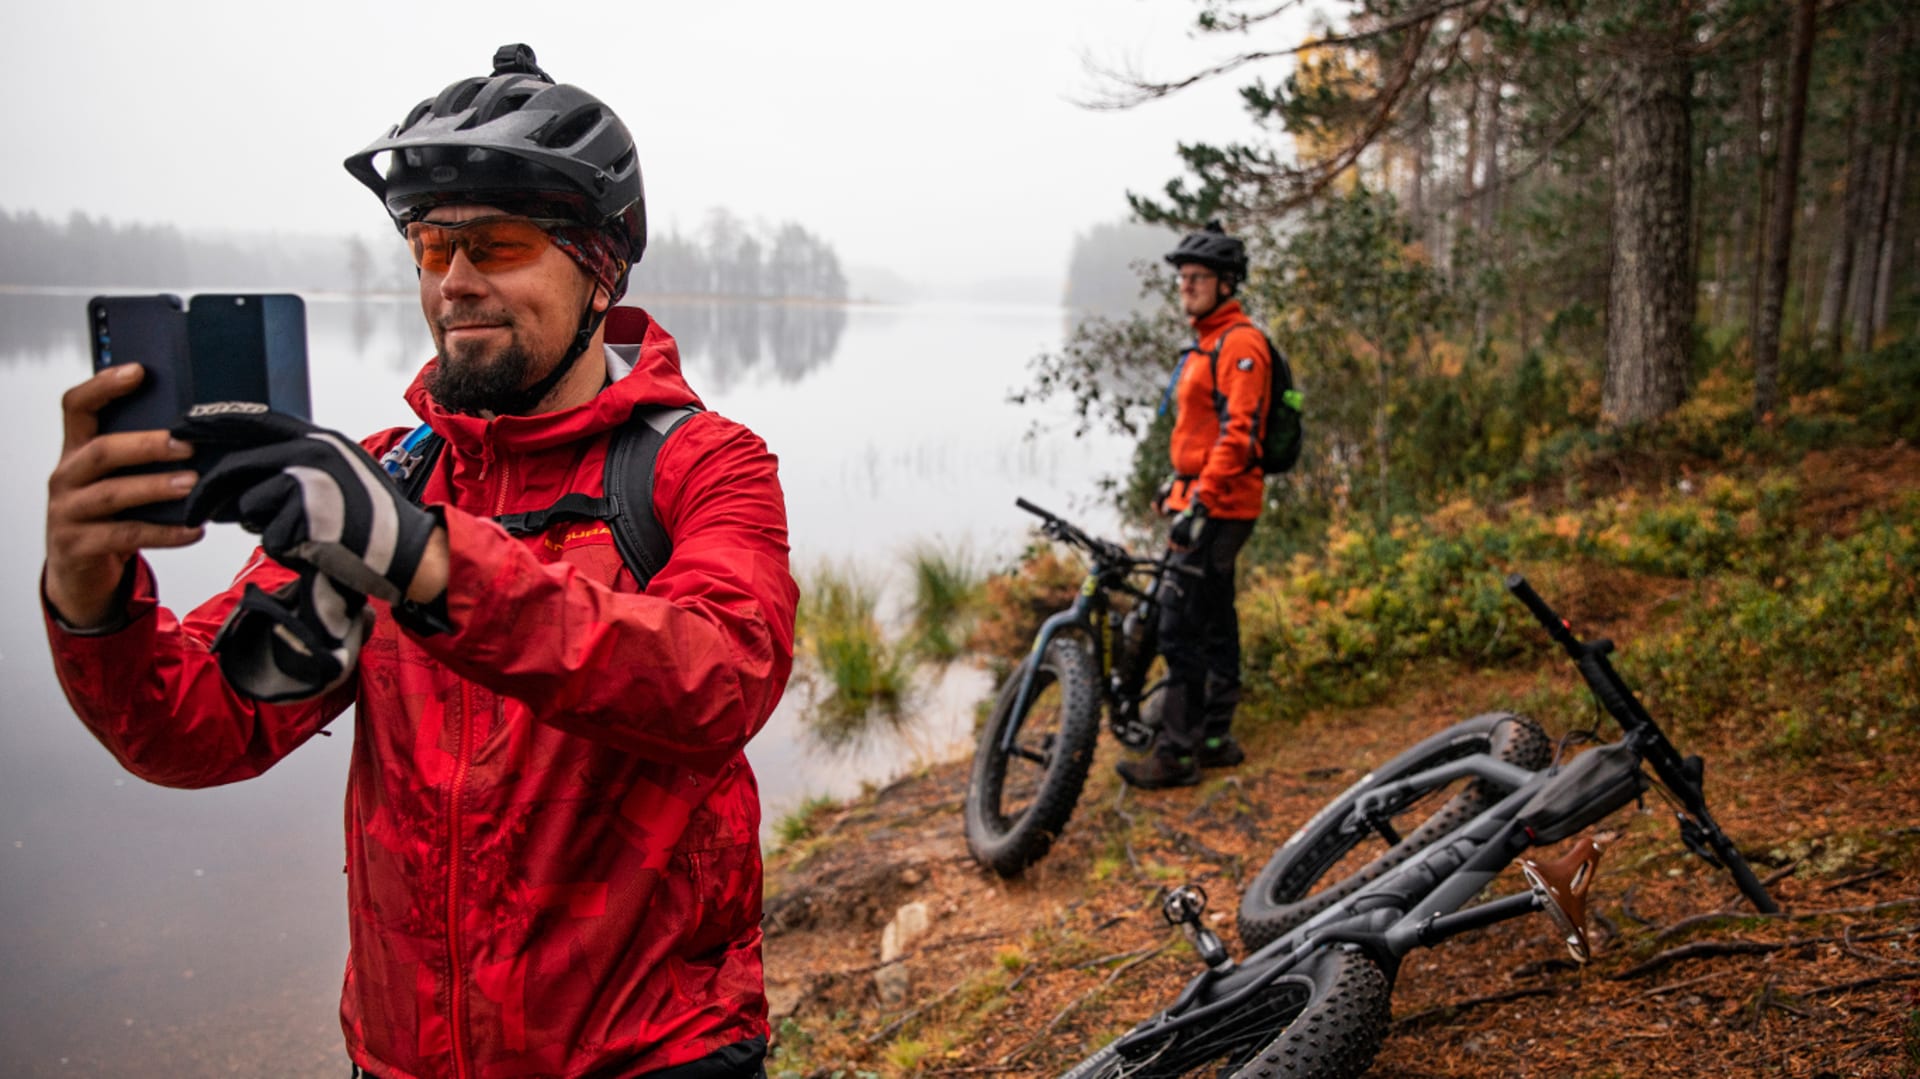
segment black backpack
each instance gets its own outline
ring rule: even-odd
[[[699,410],[695,405],[680,406],[643,406],[635,409],[627,421],[613,431],[603,468],[603,496],[595,499],[576,492],[563,495],[554,505],[539,511],[497,516],[494,520],[514,535],[537,535],[562,520],[593,520],[607,523],[623,560],[643,591],[671,555],[671,541],[653,513],[654,464],[667,439]],[[381,463],[411,501],[419,505],[434,462],[445,445],[445,438],[423,423],[384,456]]]
[[[1303,443],[1302,395],[1295,387],[1289,366],[1283,354],[1257,325],[1246,325],[1261,334],[1270,358],[1270,385],[1265,402],[1263,419],[1258,433],[1259,457],[1257,463],[1262,473],[1268,475],[1288,472],[1297,465]],[[1228,334],[1243,327],[1236,325],[1224,331],[1209,357],[1215,407],[1224,420],[1225,398],[1218,390],[1218,360]]]

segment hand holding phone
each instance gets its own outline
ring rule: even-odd
[[[125,510],[184,497],[197,477],[187,459],[191,449],[164,430],[137,430],[101,436],[99,429],[101,413],[125,409],[125,401],[145,383],[140,367],[122,362],[66,392],[62,399],[64,440],[60,458],[48,481],[44,593],[55,614],[69,627],[102,628],[124,609],[128,566],[142,549],[186,546],[200,539],[203,529],[125,519]]]
[[[136,393],[112,403],[99,414],[101,433],[172,429],[195,404],[228,401],[253,402],[304,420],[310,417],[304,302],[296,295],[225,294],[197,295],[187,307],[175,295],[96,297],[88,305],[90,339],[96,372],[125,362],[139,362],[147,374]],[[125,518],[171,524],[185,523],[183,502],[175,500],[134,507],[121,514]],[[211,451],[197,454],[189,467],[208,469],[217,457]],[[149,471],[170,464],[129,470]]]

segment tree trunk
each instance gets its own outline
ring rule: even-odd
[[[1752,191],[1758,209],[1751,219],[1751,232],[1743,238],[1742,264],[1748,269],[1744,276],[1744,312],[1750,346],[1757,334],[1760,317],[1763,265],[1769,256],[1767,240],[1770,219],[1770,198],[1773,186],[1769,172],[1769,158],[1774,155],[1766,137],[1769,128],[1767,84],[1770,66],[1764,54],[1756,59],[1752,68],[1752,81],[1747,103],[1747,119],[1749,130],[1750,165],[1754,176]]]
[[[1828,268],[1814,331],[1815,337],[1828,352],[1836,353],[1840,350],[1844,311],[1852,274],[1852,259],[1867,185],[1868,159],[1871,149],[1864,115],[1870,93],[1870,87],[1863,85],[1856,88],[1849,112],[1848,154],[1845,169],[1845,193],[1838,211],[1832,238]]]
[[[1872,335],[1877,338],[1886,327],[1889,318],[1899,227],[1899,220],[1905,187],[1910,138],[1910,121],[1912,108],[1910,103],[1903,109],[1899,137],[1895,144],[1891,185],[1877,277],[1877,286],[1872,311]]]
[[[1753,347],[1755,371],[1754,414],[1761,419],[1776,409],[1778,402],[1779,349],[1780,327],[1791,257],[1795,212],[1798,205],[1798,185],[1817,0],[1799,0],[1794,16],[1782,131],[1778,144],[1766,259],[1762,281],[1760,309],[1755,328]]]
[[[1615,97],[1611,256],[1607,319],[1606,370],[1602,401],[1603,420],[1614,425],[1629,425],[1659,418],[1687,398],[1695,287],[1691,240],[1691,65],[1686,51],[1685,6],[1681,4],[1668,25],[1626,42]]]
[[[1871,43],[1866,71],[1867,85],[1873,93],[1871,108],[1865,113],[1872,147],[1871,164],[1865,175],[1865,199],[1860,218],[1853,261],[1854,281],[1849,298],[1851,349],[1864,352],[1873,347],[1872,315],[1893,170],[1890,139],[1899,102],[1899,84],[1893,77],[1894,44],[1885,36],[1880,36]]]
[[[1870,307],[1869,338],[1877,338],[1887,324],[1891,299],[1900,212],[1906,183],[1906,170],[1912,130],[1913,101],[1907,81],[1898,75],[1910,64],[1914,27],[1910,18],[1902,24],[1897,61],[1894,65],[1896,91],[1891,149],[1882,236],[1877,257],[1876,286]]]

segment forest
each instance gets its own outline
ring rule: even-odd
[[[1238,297],[1288,357],[1304,397],[1305,451],[1298,468],[1267,480],[1264,511],[1236,566],[1242,696],[1231,726],[1247,757],[1180,790],[1136,791],[1114,774],[1126,751],[1100,727],[1044,861],[1007,880],[982,867],[959,819],[995,757],[1058,764],[1058,748],[1006,751],[1014,690],[1044,620],[1100,588],[1080,550],[1036,536],[1013,568],[968,580],[956,558],[916,555],[911,646],[970,655],[1002,681],[973,758],[925,767],[848,804],[812,803],[776,824],[784,846],[769,859],[767,942],[775,1076],[1061,1074],[1105,1047],[1148,1072],[1163,1041],[1114,1039],[1180,1011],[1202,966],[1232,971],[1160,918],[1160,900],[1182,882],[1203,888],[1229,960],[1250,954],[1228,924],[1275,852],[1319,850],[1301,834],[1407,747],[1471,716],[1512,709],[1546,725],[1559,762],[1620,730],[1502,587],[1517,572],[1618,659],[1620,675],[1702,772],[1717,818],[1787,914],[1756,916],[1709,861],[1690,856],[1663,794],[1591,823],[1608,850],[1587,908],[1605,951],[1569,964],[1529,918],[1463,936],[1398,964],[1379,1046],[1326,1071],[1302,1062],[1332,1037],[1319,1015],[1232,1074],[1533,1075],[1920,1075],[1919,925],[1920,807],[1909,764],[1920,745],[1920,227],[1911,154],[1920,99],[1920,6],[1888,0],[1369,0],[1317,5],[1330,19],[1302,33],[1296,0],[1197,0],[1191,29],[1220,59],[1185,73],[1103,70],[1099,107],[1128,110],[1210,80],[1231,80],[1247,113],[1243,139],[1179,145],[1180,175],[1127,199],[1133,219],[1081,235],[1067,295],[1075,320],[1063,347],[1036,357],[1014,400],[1137,443],[1110,483],[1135,554],[1164,549],[1151,495],[1168,470],[1162,391],[1190,334],[1155,250],[1213,219],[1251,244],[1253,267]],[[870,648],[803,622],[802,641],[847,700],[885,699]],[[1405,834],[1367,813],[1382,842],[1348,864],[1396,865]],[[932,921],[920,944],[888,952],[916,907]],[[1041,725],[1080,706],[1042,699],[1026,716]],[[1519,887],[1511,870],[1481,892],[1488,908]],[[1090,644],[1087,685],[1111,684]]]
[[[1743,438],[1792,428],[1794,398],[1841,382],[1912,385],[1920,367],[1907,342],[1916,317],[1915,122],[1920,61],[1913,8],[1884,0],[1670,3],[1521,0],[1372,0],[1347,6],[1342,30],[1277,41],[1278,21],[1299,5],[1203,3],[1196,30],[1237,51],[1208,69],[1166,79],[1109,71],[1102,106],[1125,110],[1207,79],[1238,79],[1249,122],[1245,142],[1179,146],[1186,171],[1160,190],[1128,196],[1137,220],[1176,231],[1217,218],[1252,244],[1255,265],[1242,297],[1287,354],[1309,397],[1310,462],[1274,490],[1297,539],[1318,531],[1337,509],[1365,508],[1377,522],[1426,505],[1466,477],[1500,475],[1568,432],[1624,436],[1670,424],[1706,387],[1735,382],[1747,408],[1725,436]],[[1066,398],[1081,422],[1144,433],[1186,329],[1165,304],[1148,314],[1087,318],[1062,350],[1039,358],[1021,399]],[[1132,505],[1149,483],[1158,447],[1143,446]],[[1092,275],[1080,266],[1098,235],[1083,237],[1074,279]]]

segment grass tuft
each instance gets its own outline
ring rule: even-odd
[[[863,742],[874,731],[876,720],[896,728],[902,720],[910,679],[910,665],[906,657],[884,637],[876,615],[879,587],[853,567],[826,565],[803,578],[798,630],[801,647],[811,665],[806,674],[816,691],[805,718],[810,731],[830,748],[847,748]]]

